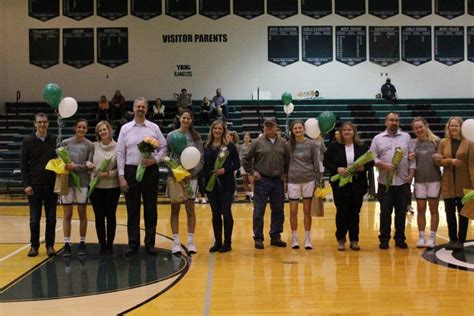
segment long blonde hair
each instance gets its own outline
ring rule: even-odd
[[[220,124],[221,125],[223,129],[223,133],[221,139],[221,144],[222,146],[226,146],[228,143],[227,136],[226,138],[227,132],[227,128],[225,123],[221,120],[215,120],[211,125],[209,131],[206,143],[206,147],[212,145],[213,141],[214,143],[213,129],[216,125]]]
[[[360,138],[360,136],[355,125],[351,122],[350,121],[346,121],[342,123],[340,128],[339,129],[341,136],[341,142],[344,143],[344,139],[342,135],[343,130],[346,125],[351,127],[353,130],[354,134],[353,139],[353,143],[360,146],[360,145],[364,144],[363,143]]]
[[[449,130],[449,126],[452,120],[456,120],[462,128],[463,120],[461,117],[457,116],[452,116],[454,117],[450,117],[447,122],[445,128],[445,137],[451,139],[451,136]],[[462,133],[462,129],[461,127],[460,134],[462,140],[464,137]]]
[[[429,125],[425,118],[421,117],[415,117],[412,121],[412,129],[414,128],[414,124],[417,122],[420,122],[424,125],[426,133],[426,137],[429,142],[436,143],[441,139],[433,133],[429,127]]]

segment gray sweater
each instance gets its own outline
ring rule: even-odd
[[[62,141],[61,146],[67,149],[73,162],[77,165],[75,172],[79,175],[81,187],[86,187],[89,185],[90,177],[89,171],[85,164],[86,160],[92,162],[94,151],[94,146],[92,142],[84,138],[81,142],[76,142],[74,135],[73,137],[66,139]],[[69,187],[75,187],[71,176],[69,176]]]
[[[314,140],[306,138],[303,142],[296,142],[294,150],[292,153],[290,142],[288,142],[288,146],[290,153],[290,157],[288,177],[288,183],[301,184],[316,180],[316,184],[319,184],[320,172],[320,162],[323,158],[320,154],[321,150]]]

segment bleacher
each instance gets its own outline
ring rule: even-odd
[[[385,129],[384,121],[386,113],[394,110],[400,113],[401,129],[411,132],[411,121],[413,117],[424,116],[430,124],[432,130],[439,136],[443,137],[445,123],[450,116],[460,116],[465,119],[474,117],[474,99],[409,99],[399,100],[393,105],[384,100],[366,99],[346,99],[330,100],[318,99],[316,100],[294,100],[295,110],[288,119],[300,119],[305,120],[312,117],[317,118],[322,111],[332,111],[339,121],[353,121],[357,126],[363,140],[369,143],[374,136]],[[22,193],[20,166],[20,153],[21,143],[25,136],[35,131],[32,122],[34,113],[41,112],[48,113],[50,120],[50,132],[58,134],[56,117],[52,108],[43,102],[30,102],[28,103],[6,103],[6,114],[0,116],[0,194],[6,194],[10,195]],[[276,116],[281,128],[285,130],[286,115],[279,100],[254,101],[244,100],[231,100],[229,104],[230,121],[232,125],[231,129],[239,133],[250,132],[252,137],[256,137],[261,130],[261,118]],[[97,102],[80,102],[77,113],[71,118],[64,120],[63,139],[73,135],[72,125],[77,118],[86,118],[89,122],[88,138],[94,141],[94,130],[96,122]],[[172,130],[172,125],[176,112],[176,101],[164,101],[166,108],[166,115],[162,123],[162,130],[165,135]],[[206,141],[209,130],[209,124],[201,123],[199,112],[200,108],[200,101],[193,102],[194,122],[196,129]],[[127,111],[132,111],[132,102],[127,102]],[[112,125],[117,128],[118,122],[113,121]]]

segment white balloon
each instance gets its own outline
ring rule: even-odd
[[[462,123],[462,133],[464,137],[470,141],[474,142],[474,119],[468,119]]]
[[[74,98],[70,97],[65,97],[60,103],[58,108],[59,114],[62,118],[68,118],[72,116],[76,113],[78,108],[78,104],[76,100]]]
[[[316,139],[321,133],[319,127],[318,120],[314,118],[309,118],[311,119],[306,120],[305,125],[305,133],[310,137],[313,139]]]
[[[186,147],[181,154],[181,158],[180,160],[183,167],[187,170],[193,169],[193,168],[197,166],[201,158],[201,154],[199,150],[195,147],[191,146],[190,147]]]
[[[293,103],[289,103],[288,105],[284,105],[283,108],[284,112],[288,115],[292,113],[294,111],[294,107]]]

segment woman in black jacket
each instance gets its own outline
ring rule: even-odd
[[[226,135],[227,131],[224,122],[220,120],[216,120],[211,125],[204,154],[204,183],[206,189],[212,212],[212,222],[215,239],[215,244],[208,250],[211,252],[227,252],[231,250],[231,241],[233,226],[233,219],[231,210],[231,206],[235,189],[235,183],[234,172],[240,168],[240,162],[238,153],[234,144],[227,141]],[[212,174],[218,176],[214,186],[211,191],[208,186]],[[217,169],[215,167],[215,163],[218,158],[225,161],[222,167]],[[224,224],[224,243],[222,243],[222,221]]]
[[[354,250],[361,250],[358,244],[359,238],[359,215],[364,196],[367,192],[368,187],[367,178],[367,171],[373,167],[373,161],[356,170],[352,182],[347,184],[343,187],[339,187],[339,180],[331,183],[333,191],[334,201],[337,210],[336,217],[336,236],[338,243],[338,251],[345,251],[346,234],[349,232],[350,248]],[[354,124],[350,122],[344,122],[341,127],[341,143],[334,142],[329,145],[324,157],[324,165],[330,172],[331,176],[338,174],[342,176],[348,176],[347,167],[361,156],[368,151],[368,147],[362,143]]]

